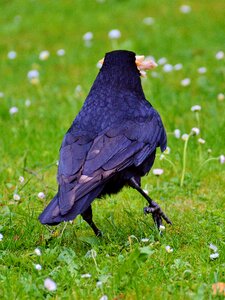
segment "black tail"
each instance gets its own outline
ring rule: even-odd
[[[55,219],[59,213],[58,196],[58,192],[49,204],[40,215],[39,218],[39,219],[42,224],[55,225],[56,225],[61,222],[59,221],[55,221]]]
[[[59,200],[59,196],[58,192],[49,204],[40,215],[39,219],[42,224],[52,225],[56,225],[64,221],[69,221],[75,219],[77,215],[78,215],[84,212],[91,204],[94,199],[99,196],[103,188],[103,186],[101,186],[93,190],[83,197],[74,203],[74,204],[70,211],[64,215],[62,215],[60,211]]]

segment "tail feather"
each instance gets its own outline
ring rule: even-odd
[[[64,221],[69,221],[74,219],[78,216],[77,215],[81,214],[90,206],[92,202],[101,192],[104,186],[101,186],[93,190],[77,201],[76,201],[70,210],[64,215],[61,214],[59,206],[59,196],[58,192],[49,204],[40,215],[39,219],[42,224],[52,225],[56,225]]]

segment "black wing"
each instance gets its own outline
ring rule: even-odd
[[[102,132],[93,140],[84,136],[74,138],[70,132],[66,134],[60,153],[60,159],[58,173],[58,178],[59,188],[58,197],[52,200],[58,203],[54,205],[50,203],[49,207],[54,208],[54,214],[57,221],[57,216],[71,215],[72,210],[74,215],[70,219],[75,218],[77,214],[82,213],[98,195],[96,195],[96,190],[100,193],[103,188],[105,183],[116,173],[132,165],[138,166],[154,151],[156,147],[160,146],[163,152],[166,146],[166,135],[160,118],[157,112],[151,107],[151,114],[147,117],[124,121],[124,124],[117,124],[117,127],[111,128]]]

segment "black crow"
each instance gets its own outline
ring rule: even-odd
[[[157,146],[164,152],[167,141],[165,130],[159,114],[146,99],[141,85],[140,70],[151,68],[142,57],[136,57],[134,52],[122,50],[116,50],[106,54],[102,66],[81,110],[66,134],[61,145],[57,179],[58,183],[58,192],[39,217],[41,224],[55,225],[63,221],[73,220],[79,213],[92,228],[96,235],[101,235],[101,231],[97,228],[92,219],[91,203],[96,198],[100,198],[105,195],[117,193],[125,186],[129,186],[140,192],[150,205],[144,209],[145,213],[151,213],[158,228],[162,223],[162,218],[168,223],[172,223],[162,211],[158,205],[141,189],[141,177],[148,173],[154,163]]]

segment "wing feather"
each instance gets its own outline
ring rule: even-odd
[[[138,166],[159,146],[165,149],[166,141],[166,135],[160,118],[157,112],[154,111],[148,118],[140,120],[127,120],[122,124],[118,124],[113,128],[106,130],[94,138],[91,142],[89,138],[82,137],[76,138],[67,137],[61,149],[58,177],[59,183],[59,207],[61,216],[67,214],[74,209],[76,202],[85,199],[85,195],[105,184],[116,173],[132,165]]]

